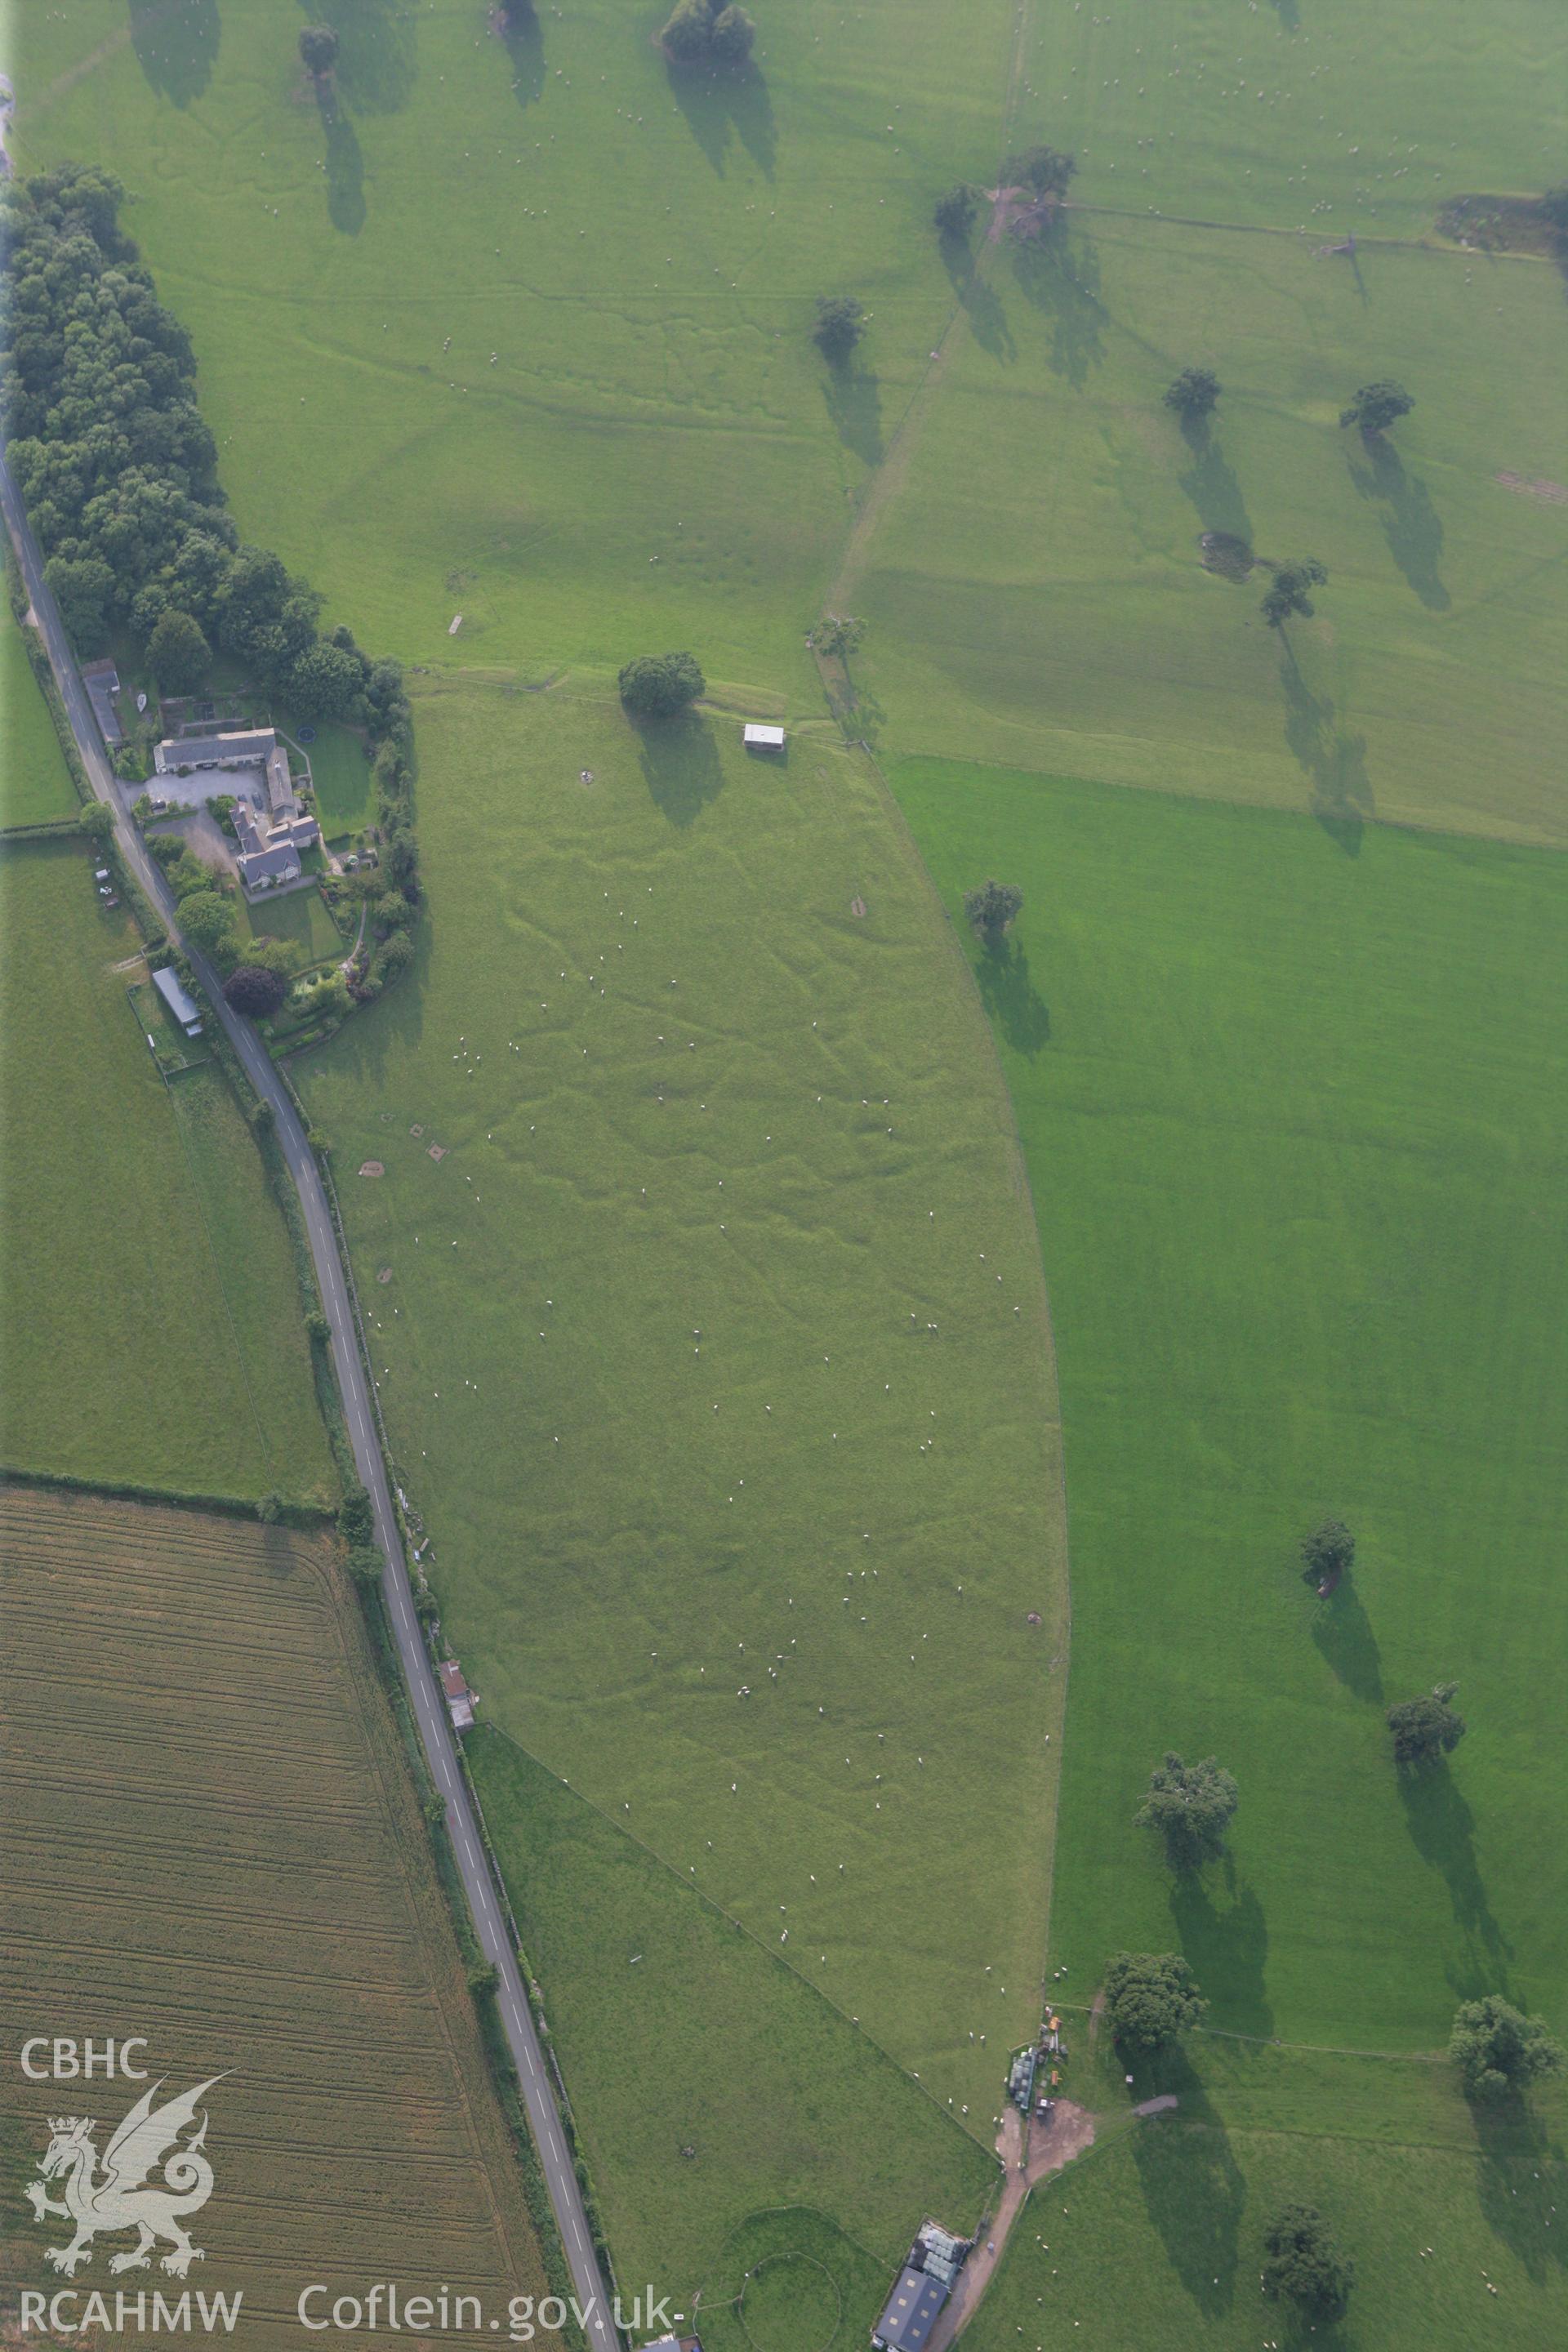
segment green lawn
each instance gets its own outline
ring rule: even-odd
[[[0,829],[74,816],[79,804],[47,707],[28,662],[20,632],[6,600],[0,611]]]
[[[993,870],[1024,887],[1026,905],[1007,961],[983,976],[1030,1165],[1059,1352],[1072,1542],[1074,1639],[1052,1946],[1083,1999],[1110,1949],[1183,1947],[1215,2002],[1215,2021],[1247,2033],[1371,2048],[1438,2045],[1459,1995],[1499,1986],[1568,2026],[1568,1772],[1542,1737],[1568,1654],[1554,1503],[1568,1320],[1555,1202],[1563,1145],[1566,864],[1558,856],[1370,826],[1359,835],[1283,816],[913,761],[895,770],[898,793],[945,897]],[[1164,1748],[1219,1756],[1241,1782],[1231,1869],[1176,1893],[1130,1819]],[[1446,1773],[1403,1791],[1390,1760],[1384,1706],[1454,1675],[1472,1731]],[[1299,1582],[1294,1542],[1327,1511],[1347,1517],[1360,1544],[1352,1584],[1321,1608]]]
[[[243,1120],[216,1069],[204,1069],[163,1087],[126,998],[124,963],[140,945],[125,910],[105,911],[94,895],[86,844],[18,845],[0,858],[4,938],[3,1186],[6,1234],[0,1459],[8,1466],[247,1496],[275,1487],[289,1497],[329,1497],[331,1479],[324,1431],[316,1409],[296,1276],[283,1225]]]
[[[492,1729],[471,1737],[468,1753],[514,1903],[529,1962],[543,1987],[553,2044],[566,2074],[622,2277],[655,2280],[682,2301],[701,2286],[705,2304],[734,2293],[732,2234],[766,2210],[807,2208],[871,2252],[869,2295],[874,2299],[928,2210],[971,2229],[994,2190],[998,2168],[949,2114],[803,1979],[784,1948],[742,1931],[630,1834]],[[773,2284],[804,2287],[808,2274],[790,2263]],[[828,2329],[799,2352],[825,2352]]]
[[[395,1452],[430,1528],[444,1621],[495,1721],[724,1905],[848,2014],[989,2136],[1001,2055],[1029,2029],[1044,1948],[1064,1604],[1054,1398],[1043,1288],[1005,1095],[944,921],[875,774],[824,727],[794,734],[784,763],[747,759],[734,721],[704,717],[639,738],[613,701],[472,688],[420,693],[421,827],[430,905],[413,977],[315,1055],[300,1076],[312,1118],[331,1136]]]
[[[299,946],[303,964],[310,965],[346,953],[346,945],[316,888],[295,890],[277,898],[264,898],[247,903],[244,913],[251,936],[268,937]]]
[[[346,727],[321,723],[305,751],[310,763],[311,777],[316,793],[316,812],[324,835],[331,838],[356,831],[365,824],[372,812],[373,795],[370,762],[362,739]],[[297,739],[298,728],[288,720],[287,731]]]

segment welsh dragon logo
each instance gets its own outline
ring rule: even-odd
[[[179,2137],[195,2119],[202,2098],[221,2074],[154,2109],[153,2103],[163,2082],[151,2085],[114,2130],[100,2159],[92,2137],[99,2126],[92,2117],[50,2117],[51,2138],[37,2168],[39,2176],[25,2190],[38,2221],[54,2214],[75,2224],[70,2244],[45,2249],[45,2260],[68,2277],[90,2259],[94,2236],[135,2229],[137,2244],[110,2257],[111,2273],[148,2266],[154,2243],[165,2240],[173,2250],[162,2258],[161,2269],[181,2278],[205,2252],[193,2243],[184,2222],[206,2204],[214,2187],[214,2172],[203,2149],[208,2123],[205,2112],[194,2135],[182,2144]],[[45,2183],[63,2179],[63,2198],[50,2199]],[[162,2163],[162,2180],[150,2183],[150,2175]]]

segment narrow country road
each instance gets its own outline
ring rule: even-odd
[[[358,1474],[372,1498],[377,1538],[384,1559],[384,1590],[418,1729],[431,1771],[446,1800],[447,1824],[480,1945],[498,1972],[500,2007],[592,2352],[617,2352],[610,2305],[590,2238],[583,2200],[518,1967],[456,1755],[454,1738],[413,1609],[410,1586],[355,1331],[354,1316],[321,1177],[289,1096],[249,1022],[226,1006],[216,971],[189,941],[181,943],[258,1096],[271,1106],[277,1136],[303,1210]],[[93,715],[52,593],[43,579],[43,560],[7,465],[0,457],[0,503],[79,753],[94,793],[115,812],[117,848],[143,891],[178,939],[172,898],[163,875],[119,802]]]

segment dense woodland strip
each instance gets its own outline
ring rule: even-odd
[[[186,331],[157,299],[153,279],[118,221],[126,192],[112,174],[75,163],[0,189],[0,260],[10,291],[0,349],[0,416],[9,461],[46,558],[46,572],[79,654],[90,657],[129,635],[165,690],[194,691],[216,649],[300,720],[339,720],[363,730],[372,747],[384,856],[357,886],[392,915],[359,992],[372,994],[411,957],[407,911],[419,904],[419,863],[412,805],[412,727],[400,665],[364,654],[345,625],[320,633],[321,597],[269,551],[242,542],[216,477],[216,446],[194,397],[196,363]]]

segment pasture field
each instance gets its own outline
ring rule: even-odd
[[[1568,1780],[1541,1737],[1568,1651],[1554,1497],[1568,1313],[1560,1243],[1566,865],[1561,856],[1373,826],[1353,835],[1299,818],[914,761],[894,770],[900,799],[947,901],[990,871],[1021,884],[1026,901],[1008,958],[979,965],[1030,1164],[1058,1346],[1072,1537],[1074,1632],[1051,1956],[1081,1998],[1115,1948],[1184,1948],[1226,2028],[1365,2049],[1440,2046],[1458,1998],[1497,1987],[1568,2026]],[[1241,1784],[1229,1868],[1177,1893],[1131,1820],[1150,1769],[1166,1748],[1221,1758]],[[1471,1731],[1447,1770],[1403,1790],[1392,1766],[1384,1708],[1453,1675]],[[1352,1581],[1324,1607],[1300,1582],[1296,1539],[1330,1511],[1349,1520],[1359,1544]]]
[[[906,482],[854,544],[835,599],[870,623],[855,670],[863,723],[887,746],[1232,799],[1568,845],[1562,743],[1568,726],[1560,646],[1568,620],[1568,415],[1555,392],[1568,352],[1568,313],[1557,272],[1441,252],[1368,247],[1356,264],[1314,257],[1311,241],[1077,212],[1049,247],[988,250],[965,319],[946,344],[940,385],[910,424]],[[1205,570],[1200,539],[1217,530],[1273,559],[1315,554],[1330,572],[1311,621],[1293,624],[1286,642],[1258,616],[1263,571],[1240,583]],[[1406,382],[1419,404],[1379,450],[1337,425],[1352,387],[1384,373]],[[1186,434],[1161,400],[1176,372],[1195,361],[1213,367],[1226,388],[1207,436]],[[1551,498],[1502,485],[1502,475],[1563,488]]]
[[[733,2296],[767,2236],[781,2285],[805,2284],[806,2238],[826,2233],[853,2267],[844,2289],[858,2320],[868,2263],[873,2300],[928,2210],[971,2230],[995,2191],[998,2169],[961,2125],[805,1982],[782,1946],[742,1930],[628,1832],[490,1727],[469,1738],[468,1752],[574,2103],[621,2276],[658,2279],[685,2302],[700,2289],[703,2311]],[[858,2346],[867,2331],[855,2323],[842,2341]],[[790,2352],[768,2329],[768,2352]],[[801,2352],[824,2352],[827,2330]]]
[[[175,2093],[224,2073],[206,2103],[216,2190],[195,2231],[206,2254],[189,2284],[246,2295],[238,2340],[259,2347],[299,2341],[295,2296],[313,2280],[360,2294],[373,2278],[479,2294],[493,2312],[514,2292],[542,2292],[542,2266],[395,1727],[370,1664],[353,1594],[321,1546],[251,1522],[0,1488],[0,1568],[8,1638],[29,1669],[13,1678],[0,1758],[8,1852],[0,2002],[8,2048],[30,2034],[146,2035],[148,2064]],[[45,2237],[24,2214],[19,2181],[40,2155],[62,2093],[7,2066],[0,2096],[18,2158],[7,2180],[9,2284],[40,2284]],[[94,2110],[116,2122],[132,2093],[99,2082]],[[105,2285],[103,2245],[82,2285]]]
[[[285,1229],[246,1125],[216,1068],[203,1068],[164,1086],[125,995],[141,944],[126,909],[106,910],[94,895],[90,849],[78,839],[14,845],[0,857],[0,976],[6,1050],[0,1070],[0,1185],[6,1234],[0,1461],[7,1466],[222,1494],[329,1501],[335,1486],[324,1430],[316,1405],[298,1285]]]
[[[300,1073],[311,1118],[331,1138],[395,1454],[429,1528],[444,1624],[495,1722],[749,1927],[989,2138],[999,2051],[1029,2030],[1044,1942],[1066,1604],[1055,1404],[1038,1254],[1005,1091],[946,924],[876,774],[826,726],[795,733],[783,763],[746,757],[735,721],[709,714],[641,737],[599,693],[528,694],[500,682],[419,691],[420,828],[430,907],[413,980],[353,1022]]]
[[[1081,2336],[1121,2352],[1186,2352],[1197,2342],[1218,2352],[1247,2352],[1260,2343],[1321,2344],[1347,2352],[1427,2352],[1427,2347],[1466,2347],[1466,2352],[1544,2352],[1568,2327],[1568,2279],[1559,2242],[1568,2181],[1559,2135],[1504,2135],[1460,2147],[1422,2138],[1393,2141],[1238,2127],[1205,2104],[1130,2126],[1032,2194],[965,2339],[978,2352],[1032,2352]],[[1259,2291],[1263,2232],[1274,2212],[1291,2200],[1316,2204],[1357,2266],[1347,2320],[1310,2330]]]
[[[1546,0],[1505,0],[1480,21],[1457,0],[1363,12],[1349,0],[1237,13],[1224,0],[1169,11],[815,5],[773,12],[754,76],[726,87],[673,83],[648,38],[656,13],[616,0],[543,17],[505,54],[469,0],[405,9],[343,0],[339,118],[324,125],[270,10],[199,5],[130,30],[110,0],[20,27],[25,157],[88,152],[121,169],[138,194],[131,222],[194,338],[239,520],[312,575],[368,642],[421,660],[616,666],[644,639],[698,645],[710,672],[804,709],[817,707],[799,635],[826,593],[869,616],[858,724],[894,750],[994,758],[1060,772],[1560,843],[1567,457],[1559,383],[1568,323],[1551,264],[1419,248],[1445,199],[1473,188],[1542,186],[1560,168],[1555,74],[1568,35]],[[988,184],[1002,149],[1045,135],[1079,157],[1068,225],[1041,247],[979,245],[977,275],[931,234],[931,196],[958,173]],[[1332,578],[1290,659],[1256,617],[1257,593],[1203,572],[1196,539],[1215,527],[1254,535],[1259,555],[1317,553]],[[1371,457],[1333,422],[1356,382],[1400,373],[1419,403],[1387,450]],[[836,381],[806,338],[815,294],[856,290],[874,314],[856,365]],[[1158,404],[1171,373],[1194,360],[1215,365],[1228,389],[1213,437],[1191,449]],[[296,414],[322,463],[279,467],[277,419]],[[1359,259],[1316,257],[1354,226]],[[608,242],[602,192],[619,194]]]
[[[28,662],[21,635],[6,598],[0,603],[0,830],[73,816],[79,804],[51,718]]]
[[[506,44],[487,32],[484,0],[341,0],[325,14],[342,32],[337,122],[325,125],[294,52],[298,24],[258,0],[210,0],[128,25],[121,0],[87,0],[69,18],[16,26],[25,162],[84,152],[119,171],[138,199],[126,216],[201,359],[203,397],[239,524],[309,575],[367,646],[419,660],[451,660],[448,623],[462,613],[458,658],[552,667],[570,660],[618,667],[634,643],[699,644],[710,677],[752,681],[819,708],[803,644],[858,490],[881,454],[952,301],[928,220],[932,189],[992,163],[1015,29],[1008,0],[974,0],[961,14],[919,0],[916,40],[907,0],[879,0],[850,13],[826,0],[773,9],[752,74],[732,85],[673,79],[653,41],[660,14],[639,0],[584,0]],[[808,340],[816,297],[856,291],[877,314],[865,364],[835,382]]]
[[[792,2207],[760,2212],[734,2232],[703,2286],[694,2316],[700,2326],[702,2344],[717,2352],[844,2352],[865,2342],[875,2324],[889,2284],[887,2261],[861,2247],[821,2214],[808,2208]]]

